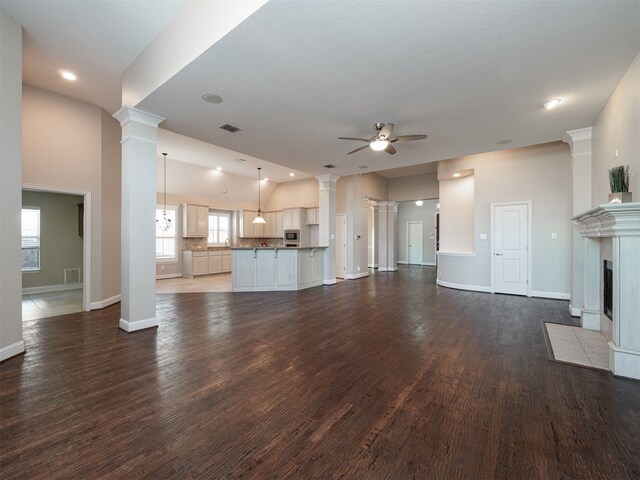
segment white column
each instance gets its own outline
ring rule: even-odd
[[[388,216],[387,212],[388,206],[386,201],[381,201],[374,205],[378,236],[376,248],[378,253],[378,272],[384,272],[388,270],[388,229],[387,224],[388,220]]]
[[[398,202],[389,201],[387,209],[387,271],[397,271],[397,222]]]
[[[157,128],[163,118],[134,108],[124,107],[113,115],[120,122],[122,129],[122,173],[121,288],[121,316],[119,327],[124,331],[129,332],[157,326],[155,290],[155,274],[156,268],[155,247],[156,174],[157,140]]]
[[[581,309],[581,324],[583,328],[600,331],[600,285],[601,281],[600,248],[600,239],[584,237],[584,262],[583,285],[583,306]]]
[[[335,248],[336,244],[335,240],[336,224],[336,183],[340,177],[330,174],[316,177],[319,183],[319,208],[318,212],[319,230],[319,246],[328,247],[324,249],[323,264],[323,283],[326,285],[331,285],[336,283],[336,256]]]
[[[22,136],[22,28],[12,17],[0,10],[0,106],[0,215],[0,292],[0,362],[25,351],[25,346],[22,336],[21,228]]]
[[[581,214],[591,208],[591,161],[592,153],[591,149],[592,127],[569,131],[565,135],[564,141],[569,144],[571,151],[572,204],[572,210],[573,216]],[[572,316],[580,316],[583,303],[583,280],[584,269],[583,260],[584,256],[583,241],[579,225],[573,223],[571,243],[572,248],[571,265],[571,293],[569,309]]]

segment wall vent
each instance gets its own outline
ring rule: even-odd
[[[335,165],[329,164],[325,165],[324,166],[324,167],[330,169],[335,168]]]
[[[235,133],[241,130],[241,129],[237,127],[227,123],[221,124],[218,128],[225,130],[232,133]]]
[[[80,268],[71,268],[67,269],[64,269],[64,284],[76,284],[81,283]]]

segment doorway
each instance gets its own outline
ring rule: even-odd
[[[519,295],[530,295],[531,261],[530,257],[531,233],[531,202],[508,203],[492,204],[491,214],[492,234],[492,292]]]
[[[52,187],[25,185],[22,191],[22,221],[21,236],[23,312],[23,320],[30,320],[90,310],[89,267],[90,251],[90,216],[91,202],[90,193]]]
[[[423,221],[411,221],[407,223],[407,251],[408,253],[407,258],[408,264],[418,265],[422,265],[423,261]]]
[[[344,279],[346,276],[346,214],[342,213],[340,214],[336,214],[336,278]]]

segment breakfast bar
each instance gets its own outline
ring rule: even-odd
[[[323,261],[324,247],[237,247],[232,249],[232,290],[236,292],[259,291],[288,291],[299,290],[321,285],[323,281]]]

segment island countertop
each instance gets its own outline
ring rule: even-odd
[[[276,249],[281,250],[301,250],[316,249],[327,248],[329,247],[323,246],[297,247],[273,246],[254,246],[256,247],[248,246],[239,246],[235,247],[231,247],[231,250],[272,250]]]

